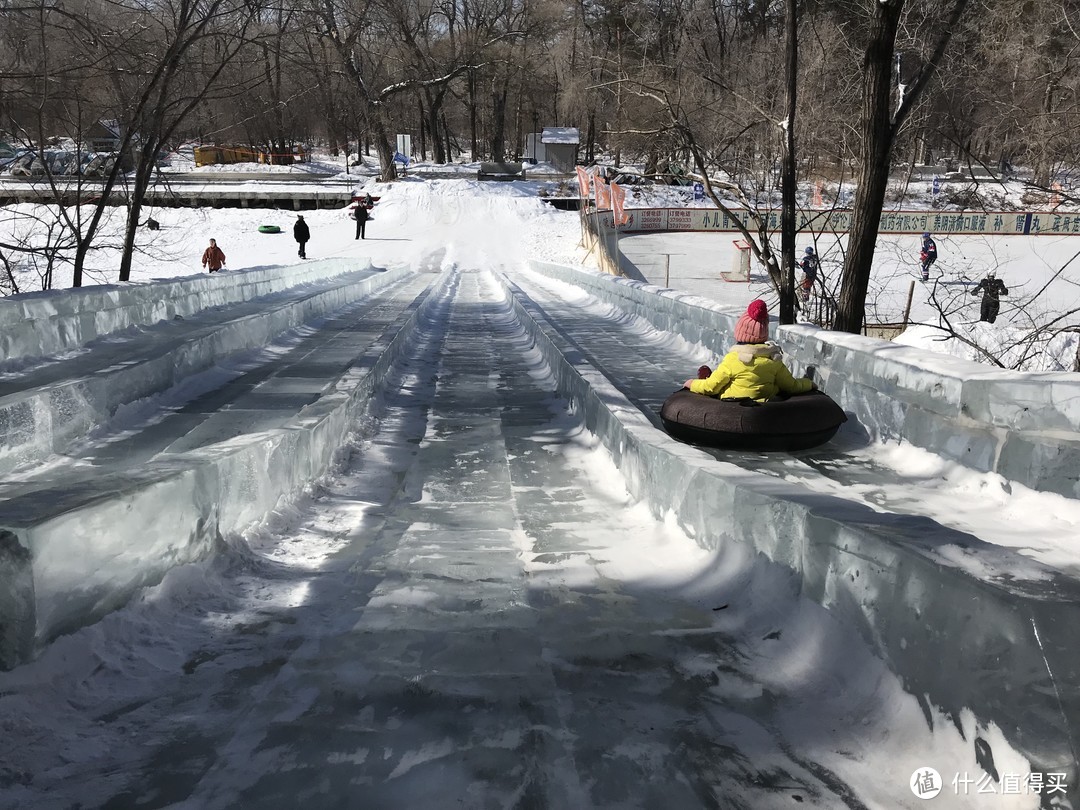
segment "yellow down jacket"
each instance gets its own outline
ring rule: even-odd
[[[763,402],[780,393],[793,394],[807,392],[813,388],[813,382],[806,378],[795,378],[779,358],[782,352],[778,345],[765,344],[738,344],[724,357],[721,363],[707,379],[692,381],[690,388],[691,392],[729,399],[748,398]]]

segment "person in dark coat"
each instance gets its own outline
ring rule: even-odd
[[[310,238],[310,231],[302,215],[298,215],[297,220],[293,228],[294,237],[299,245],[298,256],[301,258],[306,258],[306,244]]]
[[[929,232],[924,232],[920,258],[922,269],[922,281],[928,281],[930,268],[936,261],[937,257],[937,247]]]
[[[801,262],[800,266],[804,276],[801,280],[799,295],[803,302],[808,301],[817,278],[820,265],[819,260],[812,245],[805,248],[804,257]]]
[[[353,214],[356,224],[356,239],[365,239],[365,227],[369,217],[368,207],[362,202],[355,206]]]
[[[1008,294],[1008,289],[1001,279],[997,278],[995,270],[990,270],[985,278],[972,290],[971,294],[976,295],[981,291],[983,295],[980,312],[980,321],[994,323],[1000,310],[1000,296]]]

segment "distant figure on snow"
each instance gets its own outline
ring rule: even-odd
[[[764,402],[779,394],[798,394],[813,390],[814,384],[811,379],[794,377],[780,358],[781,348],[768,342],[769,318],[765,302],[759,299],[751,302],[746,313],[737,320],[734,333],[737,343],[723,359],[716,371],[711,371],[706,365],[698,369],[698,378],[686,380],[683,387],[695,393],[718,397],[724,400],[750,400]]]
[[[804,303],[808,301],[817,279],[820,266],[819,259],[812,246],[805,247],[804,256],[800,265],[803,275],[801,282],[799,294],[801,299]]]
[[[225,255],[222,250],[218,247],[215,239],[211,238],[209,241],[209,245],[205,250],[202,256],[202,267],[208,267],[210,273],[218,272],[224,266],[226,259]]]
[[[990,270],[985,278],[972,290],[971,295],[977,295],[981,290],[983,294],[980,312],[980,321],[994,323],[1000,310],[1000,296],[1008,294],[1008,289],[1001,279],[996,277],[996,271]]]
[[[298,256],[301,258],[306,258],[306,244],[310,238],[310,231],[302,215],[298,215],[297,220],[293,228],[294,238],[299,245]]]
[[[354,209],[353,216],[356,222],[356,239],[365,239],[365,227],[369,217],[368,209],[364,203],[358,203]]]
[[[922,268],[922,281],[928,281],[930,267],[936,262],[937,256],[937,247],[929,232],[924,232],[920,257]]]

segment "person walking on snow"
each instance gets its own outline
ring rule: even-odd
[[[929,232],[924,232],[920,257],[922,268],[922,281],[928,281],[930,267],[936,262],[937,256],[937,247]]]
[[[225,255],[222,250],[218,247],[215,239],[211,238],[209,241],[209,245],[205,250],[202,256],[202,267],[208,267],[210,273],[218,272],[224,266],[226,259]]]
[[[758,299],[750,303],[745,314],[737,321],[734,333],[737,342],[714,372],[704,365],[699,370],[699,378],[686,380],[683,387],[694,393],[718,397],[724,400],[750,400],[764,402],[781,393],[790,395],[808,392],[815,388],[813,381],[807,378],[795,378],[780,358],[782,350],[774,344],[768,343],[769,318],[765,302]]]
[[[297,220],[293,228],[294,237],[299,245],[298,256],[301,258],[306,258],[306,244],[310,238],[310,231],[302,215],[298,215]]]
[[[983,294],[980,311],[980,321],[987,322],[993,324],[1000,310],[1000,296],[1008,294],[1008,289],[1001,279],[996,277],[996,271],[990,270],[985,278],[972,290],[971,295],[977,295],[981,290]]]
[[[812,245],[805,248],[804,255],[800,265],[803,275],[800,287],[800,294],[801,300],[805,303],[808,301],[817,278],[820,265],[819,260]]]
[[[362,202],[356,205],[354,209],[353,215],[356,222],[356,239],[364,239],[366,223],[369,218],[369,214],[367,206]]]

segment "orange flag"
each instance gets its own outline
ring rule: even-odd
[[[625,200],[626,194],[625,189],[616,183],[612,182],[610,186],[612,202],[612,207],[615,225],[622,225],[627,223],[629,219],[625,213]]]
[[[586,199],[590,197],[590,180],[589,175],[583,167],[577,166],[576,169],[579,186],[579,191],[581,199]]]
[[[593,180],[596,198],[597,210],[611,210],[611,197],[609,188],[604,179],[596,175]]]

